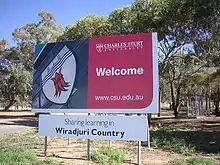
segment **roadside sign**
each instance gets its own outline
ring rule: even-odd
[[[33,112],[47,112],[54,113],[58,112],[65,113],[77,112],[82,113],[152,113],[158,113],[158,67],[157,44],[157,37],[156,33],[148,33],[144,34],[136,34],[120,36],[111,36],[81,40],[68,41],[55,43],[50,43],[43,45],[36,45],[35,52],[32,103],[32,108]]]
[[[148,125],[148,121],[146,116],[81,116],[59,115],[40,115],[39,120],[39,136],[64,137],[72,138],[87,139],[112,140],[126,140],[143,141],[147,141]]]

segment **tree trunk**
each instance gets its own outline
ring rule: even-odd
[[[174,111],[174,116],[175,118],[179,118],[179,115],[178,108],[175,108]]]
[[[181,90],[180,85],[178,87],[176,92],[177,94],[176,93],[176,97],[175,99],[174,93],[173,82],[170,82],[171,96],[172,102],[172,106],[171,104],[172,109],[174,112],[174,116],[175,118],[179,118],[179,110],[178,112],[179,107],[180,93],[180,88]]]
[[[161,114],[161,108],[160,104],[161,100],[161,88],[159,86],[159,97],[158,106],[159,114],[158,112],[158,117],[162,116],[161,115],[160,112]]]
[[[177,112],[175,110],[175,103],[174,94],[173,87],[173,83],[171,80],[170,84],[171,94],[171,98],[172,104],[171,102],[171,107],[174,112],[174,115],[176,119]]]
[[[206,99],[205,102],[206,100],[205,105],[205,110],[207,115],[209,116],[208,103],[208,96],[206,92],[205,99]]]
[[[214,101],[215,108],[215,112],[216,116],[220,116],[219,107],[219,100],[215,100],[217,101]]]
[[[177,92],[176,98],[176,102],[174,114],[175,118],[179,118],[179,113],[180,103],[179,105],[180,101],[180,92],[181,88],[180,87],[180,83],[179,85],[176,92]]]
[[[11,99],[8,104],[8,106],[7,104],[4,108],[5,111],[9,110],[9,109],[14,103],[13,99],[12,101]]]

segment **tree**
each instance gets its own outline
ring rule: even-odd
[[[56,24],[55,25],[55,20],[52,14],[50,13],[45,12],[41,12],[37,15],[39,15],[41,20],[36,23],[28,23],[25,25],[21,27],[14,30],[13,35],[15,42],[16,40],[17,46],[17,56],[19,56],[20,60],[20,62],[24,65],[26,69],[31,70],[33,66],[34,47],[36,43],[37,44],[51,42],[55,42],[59,36],[63,33],[63,29],[60,25]]]
[[[209,39],[215,37],[219,24],[219,2],[212,0],[203,1],[197,0],[183,0],[179,1],[173,0],[136,0],[133,7],[136,12],[135,25],[139,32],[149,32],[154,31],[158,32],[159,44],[159,53],[160,61],[159,65],[160,81],[160,95],[162,95],[162,99],[165,91],[169,91],[171,93],[172,107],[174,111],[175,116],[178,117],[177,108],[178,103],[174,100],[178,100],[179,87],[177,91],[173,91],[178,95],[172,95],[173,92],[162,88],[167,88],[167,84],[165,82],[169,81],[171,85],[170,88],[174,90],[171,79],[165,80],[166,75],[169,73],[170,69],[174,71],[169,75],[178,75],[175,70],[172,69],[174,64],[178,68],[178,63],[171,63],[175,58],[176,60],[176,55],[183,47],[185,52],[195,52],[194,55],[199,56],[198,50],[206,45],[197,44],[205,40],[205,37]],[[206,62],[200,68],[207,66],[209,61],[202,59]],[[201,55],[204,56],[204,53]]]
[[[0,99],[2,103],[2,106],[4,106],[4,110],[8,110],[11,106],[16,104],[17,103],[25,105],[30,102],[31,99],[30,99],[32,87],[31,86],[32,80],[32,76],[31,72],[27,71],[22,65],[14,65],[12,66],[7,67],[9,68],[4,69],[4,72],[2,71],[0,82],[1,86],[0,87]]]
[[[214,74],[213,72],[211,79],[213,80],[211,84],[212,88],[211,98],[214,102],[215,108],[215,112],[216,116],[220,116],[220,106],[219,108],[220,100],[220,83],[219,85],[220,79],[220,69],[218,69]]]
[[[168,62],[168,63],[165,68],[166,71],[162,77],[165,79],[165,83],[169,84],[171,100],[171,108],[173,109],[175,117],[178,118],[179,112],[178,112],[180,104],[180,98],[181,94],[188,86],[188,80],[190,76],[195,74],[195,73],[199,72],[202,67],[204,63],[204,61],[200,59],[193,54],[192,53],[184,54],[180,52],[172,56]]]
[[[36,23],[29,23],[21,27],[14,30],[13,35],[15,41],[17,45],[15,47],[5,48],[6,44],[6,41],[1,41],[0,44],[1,59],[0,64],[5,64],[0,67],[1,78],[0,83],[1,83],[0,90],[0,99],[3,105],[5,110],[9,109],[13,105],[17,104],[21,105],[30,103],[32,80],[32,72],[34,52],[34,48],[35,44],[45,43],[50,42],[55,42],[62,33],[63,29],[59,24],[55,24],[55,20],[52,14],[45,12],[39,12],[40,20]]]
[[[0,40],[0,54],[2,54],[6,48],[7,42],[6,40]]]
[[[88,15],[88,16],[79,20],[76,24],[72,25],[68,25],[65,30],[63,35],[59,37],[59,41],[65,40],[82,39],[90,38],[91,37],[106,36],[110,34],[111,34],[110,29],[110,25],[108,21],[108,17],[104,16]]]
[[[103,16],[89,15],[86,17],[79,20],[76,24],[70,25],[67,26],[64,33],[58,40],[60,41],[67,40],[80,39],[84,39],[93,37],[108,36],[114,35],[127,34],[136,33],[136,31],[134,27],[134,24],[135,14],[131,6],[127,6],[127,7],[117,9],[113,11],[112,12],[109,16]]]
[[[126,34],[130,34],[137,33],[137,29],[135,27],[135,18],[136,20],[135,10],[133,10],[132,6],[127,6],[122,8],[116,9],[110,14],[108,20],[111,26],[111,34],[116,35]]]

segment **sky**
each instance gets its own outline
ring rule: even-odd
[[[130,5],[135,1],[133,0],[35,0],[37,1],[29,0],[0,0],[0,39],[7,39],[9,47],[14,45],[12,38],[12,33],[14,29],[22,26],[30,22],[35,22],[39,21],[38,13],[41,11],[49,12],[53,14],[57,23],[63,25],[64,27],[69,24],[74,24],[78,20],[90,14],[103,15],[107,15],[111,13],[115,9]]]

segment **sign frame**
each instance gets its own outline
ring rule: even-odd
[[[154,113],[158,113],[159,111],[159,81],[158,64],[157,45],[157,33],[151,33],[152,35],[152,63],[153,69],[152,67],[153,73],[153,98],[151,103],[148,107],[144,108],[136,109],[135,108],[129,109],[121,109],[117,108],[113,109],[96,109],[98,108],[90,109],[69,109],[64,108],[60,109],[50,108],[49,109],[43,108],[32,108],[32,112],[39,113],[113,113],[117,114],[126,113],[136,113],[141,114]]]

